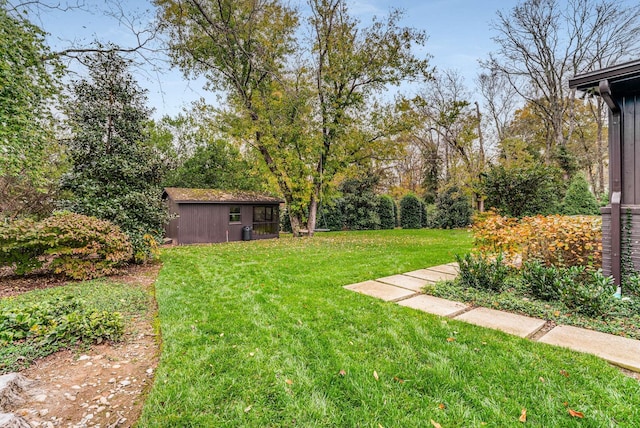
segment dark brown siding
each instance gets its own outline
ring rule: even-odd
[[[226,225],[228,217],[228,207],[224,205],[211,204],[181,203],[180,205],[179,240],[180,244],[219,242],[225,242],[227,229]]]
[[[623,205],[621,208],[621,225],[624,230],[631,221],[631,239],[623,232],[622,234],[621,253],[624,255],[629,250],[635,271],[640,271],[640,242],[638,238],[640,235],[640,205]],[[611,243],[610,236],[611,232],[610,228],[611,222],[611,207],[605,207],[601,209],[602,214],[603,254],[603,272],[606,276],[611,274]]]
[[[622,116],[622,191],[622,203],[625,204],[635,205],[640,204],[640,96],[633,94],[622,97],[619,101],[621,106]]]

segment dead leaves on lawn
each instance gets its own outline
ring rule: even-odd
[[[584,418],[584,414],[582,412],[576,411],[570,408],[568,408],[568,412],[572,417],[579,418]]]
[[[519,422],[525,423],[527,420],[527,412],[526,408],[523,408],[521,412],[521,414],[518,420],[519,420]]]

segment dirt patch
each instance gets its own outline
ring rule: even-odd
[[[96,345],[80,352],[62,351],[37,361],[20,374],[33,381],[23,396],[24,401],[15,404],[7,410],[21,416],[34,427],[129,427],[139,418],[145,395],[152,383],[159,356],[159,339],[153,330],[153,319],[156,311],[153,307],[146,316],[135,319],[128,325],[124,340],[120,343]],[[146,287],[152,286],[160,269],[159,265],[133,266],[122,274],[110,278],[115,281]],[[26,289],[44,288],[35,283],[29,288],[25,281],[10,289]]]

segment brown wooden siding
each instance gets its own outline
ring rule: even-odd
[[[623,205],[621,208],[621,224],[624,230],[629,220],[629,215],[631,222],[631,233],[632,233],[630,245],[631,257],[633,264],[635,270],[640,271],[640,205]],[[603,254],[603,273],[606,275],[611,275],[611,242],[610,238],[611,230],[611,207],[608,206],[601,209],[602,215]],[[621,254],[624,254],[629,246],[629,239],[623,231],[622,237]]]
[[[640,98],[636,95],[628,95],[623,97],[619,101],[621,106],[622,116],[622,121],[621,125],[622,131],[622,204],[636,205],[640,204]]]
[[[175,203],[169,199],[168,203],[170,212],[177,215],[177,218],[172,219],[166,227],[167,237],[173,239],[176,244],[212,243],[238,241],[242,240],[242,229],[246,226],[253,227],[253,204],[246,204],[190,203]],[[241,219],[240,223],[230,223],[229,218],[231,206],[240,206]],[[252,239],[268,239],[277,238],[279,233],[262,235],[252,234]],[[278,212],[278,205],[272,205],[276,213]],[[259,206],[268,206],[263,203]]]

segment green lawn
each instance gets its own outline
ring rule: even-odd
[[[522,409],[527,409],[527,427],[633,427],[640,421],[640,383],[597,359],[412,310],[343,289],[342,285],[453,261],[453,254],[468,252],[472,239],[466,231],[400,230],[390,231],[321,234],[312,240],[286,238],[278,240],[173,248],[163,252],[164,266],[156,284],[163,348],[154,386],[148,397],[138,426],[213,427],[428,427],[434,421],[444,427],[517,426]],[[584,413],[584,420],[569,415],[568,408]]]

